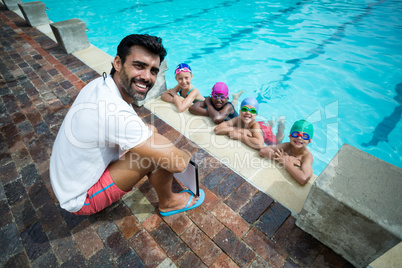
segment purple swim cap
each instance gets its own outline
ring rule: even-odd
[[[229,91],[227,85],[223,82],[218,82],[213,86],[212,90],[211,95],[220,94],[222,94],[228,97]]]
[[[251,97],[246,97],[248,98],[245,98],[242,102],[240,107],[242,107],[246,105],[247,105],[254,107],[258,112],[259,108],[259,104],[257,100],[255,98]]]

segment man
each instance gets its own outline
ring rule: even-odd
[[[196,198],[187,191],[172,194],[172,173],[181,172],[185,169],[191,157],[190,153],[178,149],[165,138],[156,132],[154,127],[148,128],[137,115],[130,104],[135,100],[143,100],[154,84],[162,61],[167,54],[160,38],[147,35],[129,35],[122,40],[117,49],[117,55],[114,59],[111,76],[95,79],[81,90],[64,120],[55,141],[50,162],[50,175],[52,186],[62,208],[77,215],[87,215],[96,213],[115,202],[132,189],[141,178],[147,175],[159,198],[159,209],[163,217],[198,207],[204,201],[204,193],[200,191],[200,197]]]

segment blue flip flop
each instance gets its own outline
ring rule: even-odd
[[[184,190],[180,192],[189,192],[191,195],[188,202],[184,208],[182,209],[165,212],[160,211],[161,216],[165,217],[173,215],[179,213],[187,211],[198,207],[204,202],[205,198],[205,194],[203,190],[201,189],[199,189],[199,194],[200,192],[199,198],[195,204],[193,206],[189,207],[189,205],[194,195],[190,190]]]

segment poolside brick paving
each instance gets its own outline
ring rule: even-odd
[[[0,267],[9,267],[211,267],[352,267],[345,260],[295,225],[295,219],[287,209],[257,189],[216,159],[144,108],[134,108],[144,121],[155,125],[160,133],[172,141],[180,148],[189,150],[194,154],[193,159],[199,164],[201,188],[207,193],[204,205],[191,211],[165,218],[160,217],[157,208],[157,195],[146,178],[140,181],[135,190],[126,197],[98,214],[87,216],[75,216],[61,209],[52,191],[48,167],[53,142],[64,117],[80,89],[99,75],[75,57],[64,53],[57,44],[13,13],[0,6],[0,43],[0,144]],[[179,191],[182,187],[176,182],[173,189]]]

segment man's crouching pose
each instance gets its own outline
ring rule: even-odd
[[[130,105],[135,100],[143,100],[154,84],[161,64],[166,54],[160,38],[147,35],[129,35],[122,40],[117,49],[117,55],[114,59],[110,76],[97,78],[82,89],[65,117],[54,144],[50,164],[50,175],[52,186],[62,208],[77,215],[87,215],[96,213],[120,199],[125,193],[129,192],[140,179],[147,175],[158,195],[161,216],[168,216],[197,207],[204,201],[204,194],[200,189],[200,197],[194,197],[190,191],[172,193],[172,173],[182,172],[188,164],[192,154],[177,148],[167,139],[156,132],[154,127],[147,127]]]

